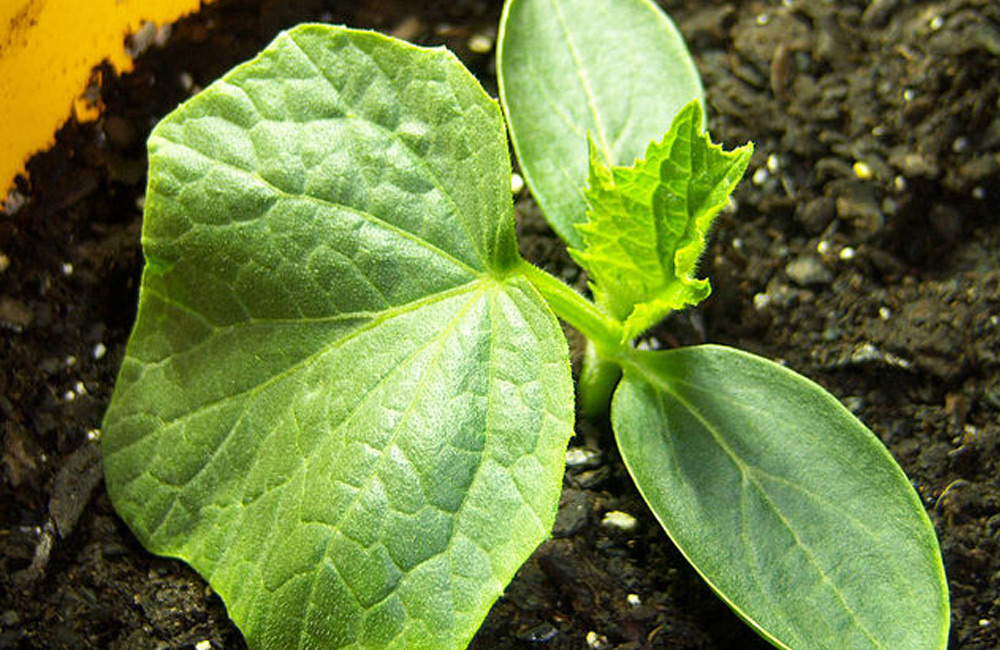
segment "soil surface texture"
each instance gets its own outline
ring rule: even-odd
[[[712,137],[731,147],[753,139],[757,151],[732,208],[720,217],[701,271],[713,281],[714,295],[697,309],[675,315],[651,333],[645,344],[662,347],[708,342],[727,343],[780,361],[826,386],[877,433],[910,477],[938,531],[951,588],[953,650],[1000,650],[1000,40],[1000,5],[994,0],[752,0],[661,0],[688,40],[706,83]],[[245,649],[219,598],[185,564],[146,553],[113,511],[105,492],[99,450],[100,426],[134,316],[142,260],[139,239],[146,168],[145,139],[158,118],[297,22],[317,20],[378,29],[422,44],[446,44],[495,93],[494,48],[500,0],[220,0],[197,14],[134,44],[140,51],[135,72],[120,77],[99,69],[94,79],[105,110],[98,123],[64,125],[54,148],[35,157],[0,222],[0,649]],[[553,538],[539,548],[495,606],[471,647],[478,649],[761,649],[769,647],[731,613],[688,566],[651,516],[623,467],[606,423],[579,421]],[[516,200],[524,255],[583,289],[585,282],[525,191]],[[610,510],[632,514],[637,526],[628,531],[601,523]]]

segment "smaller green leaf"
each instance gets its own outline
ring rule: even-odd
[[[623,459],[645,500],[679,549],[711,586],[748,623],[775,646],[788,650],[942,650],[947,644],[949,621],[948,588],[934,531],[916,491],[880,441],[827,391],[800,375],[760,357],[722,346],[700,346],[662,352],[631,351],[612,408],[612,422]]]
[[[593,142],[590,149],[590,180],[586,194],[589,206],[587,223],[577,225],[585,246],[570,251],[575,260],[589,272],[592,290],[599,305],[624,323],[623,342],[633,339],[672,311],[701,302],[710,294],[709,281],[693,277],[711,225],[745,171],[753,151],[752,142],[728,152],[712,142],[702,128],[703,117],[700,104],[693,100],[680,111],[663,140],[649,144],[644,157],[629,167],[606,166]]]

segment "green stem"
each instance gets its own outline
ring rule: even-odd
[[[557,278],[526,262],[522,262],[514,271],[529,280],[548,303],[558,317],[579,331],[588,339],[578,386],[580,410],[587,417],[595,417],[605,414],[608,410],[612,393],[621,375],[621,362],[630,347],[622,342],[622,323],[609,317],[594,304]]]
[[[618,362],[606,360],[600,356],[592,342],[588,340],[585,351],[578,387],[580,409],[584,417],[593,419],[606,414],[609,409],[612,394],[621,376],[622,368]]]
[[[597,356],[611,362],[627,348],[622,342],[622,327],[621,323],[603,313],[594,304],[557,278],[523,260],[514,272],[528,279],[547,302],[558,317],[580,332],[592,342]]]

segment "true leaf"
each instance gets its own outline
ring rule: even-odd
[[[138,318],[105,423],[103,441],[108,489],[117,510],[151,551],[185,559],[210,581],[254,649],[342,648],[463,649],[506,583],[552,526],[560,488],[565,444],[572,430],[572,391],[565,340],[552,314],[527,280],[506,273],[517,258],[509,189],[510,166],[499,108],[449,52],[416,48],[374,33],[312,25],[281,34],[257,59],[237,68],[163,120],[150,138],[150,178],[142,242],[146,256]]]
[[[644,151],[649,142],[665,133],[674,115],[691,100],[702,96],[702,84],[680,33],[666,15],[650,0],[508,0],[502,17],[497,62],[500,91],[511,132],[511,138],[527,183],[549,222],[564,241],[579,249],[583,241],[573,225],[585,219],[586,203],[583,192],[588,178],[587,133],[591,134],[600,152],[612,165],[629,164]]]
[[[700,103],[692,101],[677,115],[663,140],[649,144],[644,157],[629,167],[606,167],[592,146],[590,161],[590,180],[586,193],[589,206],[587,222],[576,225],[583,238],[583,247],[569,251],[591,278],[591,289],[598,304],[624,323],[623,341],[631,340],[672,311],[703,301],[710,293],[709,280],[694,278],[695,268],[706,244],[709,228],[743,175],[753,150],[751,143],[729,152],[712,143],[703,129]]]
[[[935,534],[917,494],[879,440],[830,395],[805,378],[764,359],[731,348],[706,346],[654,353],[633,351],[612,406],[612,421],[624,460],[645,500],[677,546],[711,586],[747,622],[778,647],[799,650],[940,650],[946,646],[949,614],[947,587]]]

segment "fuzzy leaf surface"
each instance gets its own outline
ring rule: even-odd
[[[583,240],[573,225],[584,220],[587,207],[584,192],[588,177],[588,133],[592,135],[601,153],[613,165],[628,165],[644,151],[649,142],[665,133],[674,115],[692,99],[702,98],[701,81],[680,32],[658,6],[649,0],[508,0],[502,17],[497,62],[501,96],[520,166],[527,183],[550,224],[566,243],[579,249]]]
[[[655,353],[634,351],[613,401],[612,422],[623,458],[645,500],[676,545],[716,592],[750,625],[777,647],[798,650],[942,650],[947,644],[949,621],[948,590],[935,533],[917,494],[881,442],[831,395],[801,375],[754,355],[721,346],[701,346]]]
[[[162,121],[150,139],[151,173],[142,241],[147,258],[136,325],[104,425],[103,448],[108,488],[115,507],[149,550],[187,560],[212,584],[253,649],[463,649],[512,575],[552,527],[560,490],[565,446],[572,429],[572,390],[565,339],[554,317],[528,282],[504,272],[516,257],[509,187],[510,165],[500,109],[450,53],[410,46],[374,33],[312,24],[281,35],[254,60],[237,68]]]
[[[694,278],[697,263],[705,247],[710,225],[743,175],[753,150],[751,143],[729,152],[712,143],[703,129],[700,103],[692,101],[677,115],[662,141],[650,143],[644,157],[628,167],[606,166],[595,147],[591,148],[589,185],[585,193],[589,204],[588,221],[576,226],[583,239],[582,247],[570,251],[576,261],[587,270],[596,302],[624,323],[624,341],[631,340],[661,320],[669,312],[702,302],[710,293],[709,280]]]

